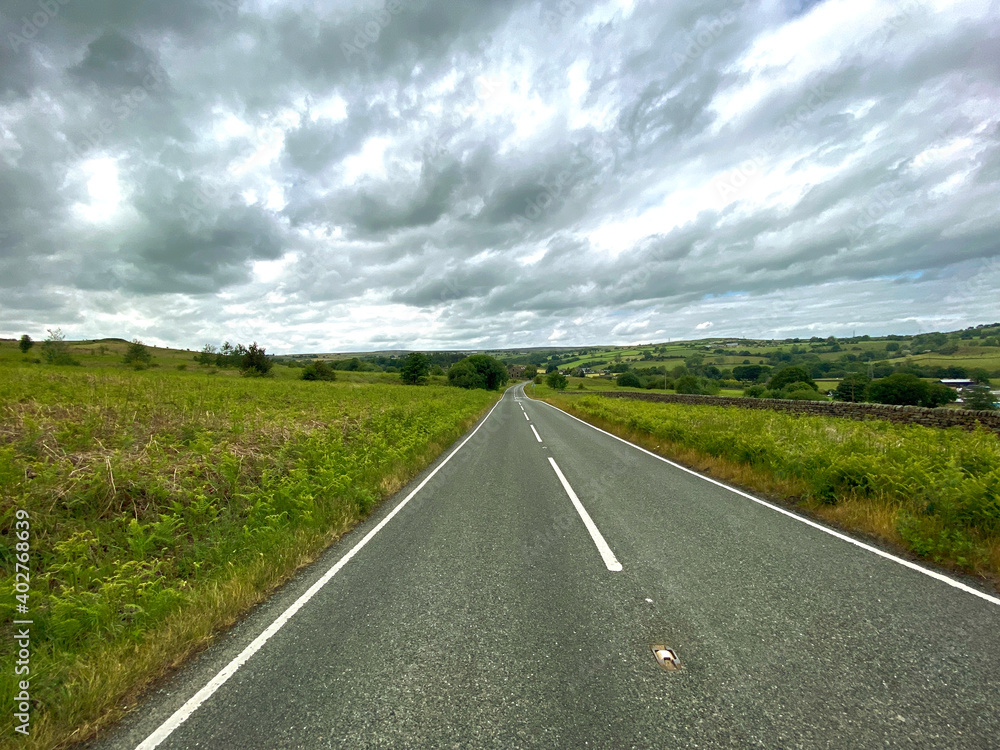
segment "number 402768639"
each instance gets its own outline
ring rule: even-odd
[[[15,579],[15,598],[19,604],[18,611],[23,613],[27,606],[30,579],[29,560],[29,554],[30,546],[29,542],[30,528],[27,511],[20,509],[16,512],[15,533],[15,562],[16,566]]]

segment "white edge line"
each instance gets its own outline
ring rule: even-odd
[[[542,441],[537,431],[534,426],[529,424],[530,427],[536,438],[537,442],[541,443]]]
[[[982,599],[1000,607],[1000,598],[992,596],[942,574],[884,551],[798,515],[780,507],[718,481],[672,461],[591,424],[553,405],[539,399],[532,399],[537,403],[542,403],[598,431],[685,472],[743,497],[811,527],[915,571]]]
[[[288,608],[265,630],[238,655],[140,744],[135,750],[153,750],[184,722],[276,633],[378,533],[458,452],[479,430],[499,404],[502,396],[476,428],[381,521]]]
[[[564,489],[583,521],[595,544],[608,570],[614,572],[622,571],[622,566],[615,556],[601,533],[561,471],[554,459],[550,455],[548,459]]]

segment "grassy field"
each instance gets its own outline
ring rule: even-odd
[[[200,368],[180,354],[156,353],[157,368],[137,372],[113,364],[121,354],[75,352],[85,367],[28,364],[7,345],[0,355],[0,531],[9,542],[0,548],[5,591],[15,590],[15,536],[19,516],[27,516],[31,634],[31,695],[34,702],[30,740],[16,741],[9,709],[0,721],[4,747],[53,748],[86,737],[121,714],[141,690],[210,639],[402,485],[466,430],[499,397],[496,393],[434,386],[401,386],[398,375],[340,372],[336,383],[296,381],[297,371],[275,367],[276,378],[242,378],[229,371]],[[12,654],[16,599],[7,594],[0,600],[4,671],[0,672],[0,694],[9,708],[15,691]]]
[[[984,429],[971,433],[955,429],[944,430],[878,421],[859,421],[710,406],[691,406],[563,394],[539,385],[529,387],[529,393],[652,450],[724,480],[799,507],[847,529],[868,534],[922,558],[1000,583],[1000,437]]]

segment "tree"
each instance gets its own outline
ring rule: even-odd
[[[469,362],[465,360],[461,360],[450,367],[448,371],[448,378],[449,384],[458,387],[470,389],[480,388],[485,389],[485,380],[474,366]]]
[[[73,359],[69,353],[68,346],[65,340],[65,336],[59,328],[54,330],[48,329],[48,336],[42,345],[43,352],[48,363],[55,365],[77,365],[79,363]]]
[[[862,373],[853,373],[844,377],[835,389],[834,396],[837,400],[848,402],[859,402],[864,401],[867,388],[871,381],[869,377]]]
[[[270,358],[267,357],[265,348],[259,347],[254,341],[249,348],[245,348],[238,344],[237,350],[242,349],[243,351],[240,362],[240,368],[244,376],[266,376],[271,369],[273,364]]]
[[[235,350],[229,341],[225,341],[222,345],[220,349],[216,354],[215,362],[218,367],[227,367],[233,364],[232,360]]]
[[[546,366],[545,373],[548,374],[558,371],[558,365],[554,364],[555,363],[551,363]]]
[[[910,373],[898,372],[883,378],[875,380],[869,384],[866,395],[868,400],[878,403],[900,405],[918,405],[932,407],[939,406],[957,399],[957,393],[946,386],[936,383],[930,384]]]
[[[809,373],[804,367],[794,365],[783,368],[772,376],[768,384],[769,389],[774,391],[783,390],[788,386],[794,383],[804,383],[814,390],[818,390],[815,382],[811,377]]]
[[[137,369],[141,369],[148,366],[152,360],[152,356],[147,347],[139,339],[134,339],[129,344],[123,359],[123,363],[127,365],[131,365]]]
[[[34,346],[34,342],[28,334],[24,334],[20,339],[18,345],[20,350],[23,354],[27,354],[30,349]]]
[[[217,351],[215,346],[211,344],[206,344],[203,348],[200,353],[195,356],[195,360],[202,365],[209,366],[216,362]]]
[[[688,374],[680,377],[674,382],[674,391],[679,394],[692,394],[697,395],[705,393],[698,377],[693,375]]]
[[[532,364],[528,364],[525,368],[524,374],[527,379],[533,379],[537,374],[538,369],[536,365]]]
[[[546,378],[546,384],[550,387],[557,390],[565,390],[568,384],[568,379],[563,375],[557,372],[553,372],[548,374]]]
[[[327,363],[321,360],[317,360],[305,366],[301,375],[301,379],[311,381],[336,381],[336,372],[329,367]]]
[[[633,387],[637,388],[642,387],[642,384],[638,377],[632,372],[624,372],[618,376],[617,383],[619,387]]]
[[[770,372],[770,367],[759,365],[750,365],[747,360],[746,364],[733,367],[732,373],[734,378],[740,381],[755,383],[763,376]]]
[[[489,390],[497,390],[505,384],[509,378],[507,367],[500,361],[488,355],[482,354],[476,354],[465,358],[454,364],[450,369],[448,375],[450,384],[466,388],[481,388]]]
[[[967,372],[967,377],[976,383],[989,386],[990,384],[990,374],[985,368],[969,368]]]
[[[988,385],[977,385],[965,390],[963,394],[963,406],[968,409],[974,410],[989,411],[997,410],[996,398],[992,393]]]
[[[430,359],[426,355],[416,352],[410,352],[404,360],[400,370],[402,382],[408,384],[420,384],[425,382],[430,371]]]

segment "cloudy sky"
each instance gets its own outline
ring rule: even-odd
[[[944,330],[1000,320],[1000,2],[913,0],[630,1],[394,0],[383,2],[270,0],[2,0],[0,15],[0,336],[43,335],[57,325],[71,338],[117,336],[188,348],[228,340],[258,340],[275,353],[406,348],[474,348],[648,342],[707,336],[774,337]]]

